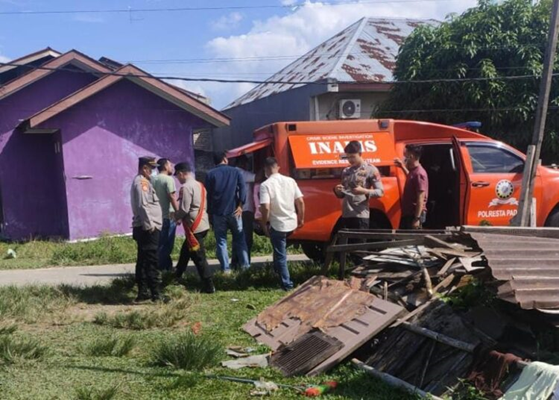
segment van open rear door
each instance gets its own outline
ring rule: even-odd
[[[272,144],[273,140],[272,138],[267,138],[262,140],[261,140],[250,143],[228,151],[226,156],[229,158],[233,158],[238,157],[242,155],[250,154],[262,149],[266,148]]]
[[[459,189],[460,193],[459,198],[459,208],[460,224],[466,224],[468,213],[468,207],[470,192],[470,177],[465,164],[463,149],[463,145],[455,135],[452,139],[454,148],[453,155],[453,167],[459,172]]]

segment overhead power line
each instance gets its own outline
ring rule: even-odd
[[[137,8],[115,9],[95,9],[73,10],[36,10],[0,11],[0,15],[32,15],[65,14],[94,14],[109,13],[118,14],[134,12],[151,12],[155,13],[172,12],[189,12],[212,11],[225,11],[246,10],[269,9],[292,9],[304,6],[308,3],[303,2],[290,5],[284,5],[278,4],[246,6],[241,5],[221,6],[189,7],[180,7],[172,8],[168,7],[162,8]],[[355,4],[368,4],[372,5],[377,4],[410,3],[437,2],[458,2],[463,0],[389,0],[367,1],[356,2],[350,1],[343,1],[327,3],[322,4],[329,6],[339,6]]]
[[[103,76],[115,76],[145,78],[154,78],[166,80],[174,80],[196,82],[236,83],[267,84],[309,85],[323,85],[329,82],[319,81],[301,81],[279,80],[230,79],[193,77],[166,76],[147,74],[138,74],[120,73],[116,71],[110,72],[95,72],[95,74]],[[447,78],[433,79],[400,81],[394,80],[390,81],[376,82],[366,80],[349,82],[332,82],[332,83],[355,84],[368,84],[372,83],[395,84],[428,84],[490,81],[505,80],[503,81],[512,80],[538,79],[542,76],[530,74],[532,75],[519,75],[509,76],[487,77],[459,78]],[[25,67],[32,70],[65,71],[79,73],[91,74],[91,72],[73,68],[56,68],[41,66],[37,67],[6,62],[8,63],[0,63],[0,66],[8,66]],[[558,77],[559,73],[555,73],[551,77]]]

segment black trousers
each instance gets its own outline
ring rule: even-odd
[[[158,256],[157,252],[158,248],[160,232],[158,229],[151,232],[145,230],[140,227],[133,227],[133,239],[137,242],[138,252],[136,267],[136,281],[138,285],[138,291],[140,295],[147,295],[149,290],[152,296],[158,296],[160,293],[161,278],[158,266]]]
[[[414,215],[408,216],[404,215],[401,219],[399,229],[408,230],[415,229],[417,229],[412,226],[415,219]],[[427,212],[423,211],[420,218],[420,224],[418,229],[421,229],[426,220],[426,213]]]
[[[187,242],[185,241],[181,249],[179,260],[177,264],[177,275],[182,276],[186,270],[189,262],[192,259],[197,269],[198,274],[202,280],[207,280],[211,278],[212,274],[207,261],[204,241],[209,231],[205,231],[200,233],[196,233],[195,236],[200,245],[199,251],[190,251]]]
[[[342,218],[342,229],[359,230],[365,230],[369,229],[370,225],[368,218]],[[350,254],[350,258],[354,264],[358,265],[362,263],[362,257],[356,254]],[[359,243],[363,243],[366,241],[363,239],[351,239],[347,242],[351,244]]]
[[[369,229],[370,224],[368,218],[342,218],[342,228],[344,229],[359,230],[365,230]]]

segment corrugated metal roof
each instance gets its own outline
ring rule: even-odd
[[[559,229],[511,229],[508,235],[506,229],[500,229],[493,234],[491,230],[477,229],[468,230],[464,229],[478,244],[487,260],[493,276],[497,280],[506,282],[498,288],[498,295],[501,299],[518,304],[524,309],[559,309]],[[549,237],[542,237],[544,233]]]
[[[295,82],[316,82],[326,80],[330,80],[338,82],[361,82],[374,83],[391,81],[396,58],[400,46],[408,35],[418,26],[424,24],[437,25],[438,21],[432,20],[402,19],[386,18],[363,18],[318,46],[269,78],[268,81]],[[273,84],[260,84],[230,104],[225,109],[231,108],[282,92],[302,86],[302,84],[277,83]]]

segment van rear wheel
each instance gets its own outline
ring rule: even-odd
[[[545,226],[559,228],[559,209],[557,209],[553,211],[548,218],[545,224]]]
[[[316,263],[322,264],[325,260],[326,244],[322,242],[306,242],[301,244],[302,249],[304,254],[310,259]]]

